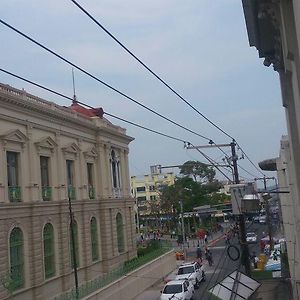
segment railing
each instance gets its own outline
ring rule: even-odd
[[[75,200],[76,198],[76,194],[75,187],[73,186],[69,186],[68,189],[68,196],[71,200]]]
[[[89,195],[89,199],[95,199],[95,188],[91,187],[89,187],[88,191]]]
[[[48,186],[44,186],[43,188],[42,186],[42,197],[43,201],[50,201],[52,197],[52,188]]]
[[[159,247],[151,252],[144,255],[145,256],[138,257],[126,262],[122,265],[116,269],[108,273],[102,275],[94,279],[84,283],[79,286],[78,294],[80,299],[90,294],[95,291],[104,287],[113,282],[132,271],[151,261],[167,252],[171,249],[171,244],[161,241],[160,247]],[[54,298],[54,300],[71,300],[76,299],[76,291],[74,287],[72,290]]]
[[[20,202],[21,200],[21,188],[18,186],[9,186],[8,189],[9,198],[10,202]]]

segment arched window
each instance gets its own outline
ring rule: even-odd
[[[120,175],[120,163],[116,155],[114,150],[112,150],[111,153],[111,164],[112,178],[113,188],[120,188],[121,184]]]
[[[97,223],[97,222],[94,216],[91,220],[90,223],[91,241],[91,245],[92,261],[94,261],[98,260],[99,256],[98,243]]]
[[[12,230],[12,231],[10,235],[9,243],[10,251],[10,274],[12,282],[12,289],[15,290],[24,286],[24,242],[22,230],[17,227]]]
[[[117,236],[117,238],[118,252],[120,253],[124,251],[124,239],[123,222],[122,216],[119,212],[116,217]]]
[[[54,237],[54,233],[53,226],[49,223],[47,223],[44,228],[43,232],[43,236],[44,256],[44,266],[45,278],[49,278],[55,275],[55,253],[54,242],[55,244]]]
[[[71,266],[74,267],[74,253],[75,251],[76,263],[76,267],[79,267],[79,252],[78,235],[78,229],[77,222],[75,221],[73,221],[73,225],[74,243],[75,249],[73,249],[72,236],[71,223],[70,226],[70,248],[71,254],[70,252],[71,262]]]

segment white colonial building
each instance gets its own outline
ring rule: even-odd
[[[128,144],[134,139],[126,135],[125,129],[114,125],[104,118],[102,109],[92,110],[84,108],[75,102],[69,107],[63,107],[6,85],[0,84],[0,272],[0,299],[9,299],[11,290],[14,300],[51,299],[56,295],[68,290],[74,286],[74,277],[72,265],[72,248],[70,240],[70,219],[68,201],[70,197],[74,216],[75,253],[77,258],[79,283],[89,280],[112,269],[121,263],[136,256],[134,214],[133,210],[134,202],[130,194],[130,180],[128,168]]]

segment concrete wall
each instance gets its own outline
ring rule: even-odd
[[[162,279],[173,270],[176,268],[176,259],[173,250],[164,255],[149,263],[130,273],[126,276],[113,283],[102,289],[95,292],[87,297],[84,298],[84,300],[130,300],[134,298],[145,290],[150,287],[158,281]]]

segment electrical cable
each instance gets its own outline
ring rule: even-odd
[[[76,1],[75,0],[71,0],[74,4],[92,20],[105,32],[115,41],[128,53],[153,75],[170,90],[177,96],[185,103],[200,115],[207,121],[216,128],[224,134],[231,139],[235,139],[234,138],[217,125],[197,109],[191,104],[182,96],[177,92],[175,90],[150,68],[142,61],[131,51],[122,43],[110,32],[101,24],[85,9]]]
[[[149,67],[130,50],[106,28],[81,5],[76,1],[74,0],[69,0],[76,6],[85,14],[96,24],[107,34],[118,44],[129,54],[137,61],[148,71],[155,77],[164,85],[178,97],[186,104],[217,129],[232,140],[235,140],[230,134],[225,131],[219,126],[217,125],[202,113],[189,102],[156,73]],[[240,146],[239,147],[242,152],[249,161],[259,172],[259,173],[264,174],[251,160],[248,155],[244,152]],[[225,155],[226,157],[226,154],[222,149],[218,147]]]
[[[78,66],[69,60],[60,55],[49,48],[38,42],[24,33],[17,29],[11,25],[0,19],[0,23],[1,23],[7,27],[14,31],[28,40],[37,45],[58,58],[68,64],[85,74],[103,85],[117,93],[125,98],[147,110],[158,116],[163,119],[177,126],[206,140],[212,143],[211,139],[192,130],[182,125],[159,113],[131,97],[109,84],[100,79],[94,75],[93,75],[84,69]]]
[[[264,176],[266,175],[253,163],[253,162],[241,147],[237,142],[236,143],[238,147],[244,155],[248,160],[254,167],[258,172]]]
[[[143,126],[130,121],[124,119],[106,112],[103,113],[106,114],[112,117],[132,125],[159,135],[175,140],[182,142],[185,144],[189,144],[192,145],[191,143],[179,138],[168,135],[149,128]],[[73,101],[74,99],[61,93],[55,91],[46,87],[29,80],[1,68],[0,67],[0,71],[15,77],[19,79],[27,82],[38,87],[46,90],[62,97]],[[220,173],[231,182],[232,180],[223,172],[220,169],[214,161],[207,155],[198,149],[196,150],[203,155],[215,168],[217,168]],[[94,107],[82,102],[76,100],[76,102],[92,109],[96,110],[98,109]]]

